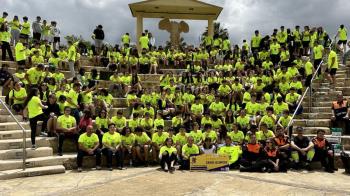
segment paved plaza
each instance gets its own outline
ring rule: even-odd
[[[211,195],[256,195],[257,191],[261,195],[350,195],[350,176],[343,174],[344,170],[340,170],[334,174],[330,174],[322,172],[291,171],[287,173],[241,173],[237,171],[223,172],[199,172],[177,171],[173,174],[161,172],[156,168],[131,168],[122,171],[116,170],[111,172],[103,170],[99,171],[91,170],[80,173],[73,171],[68,171],[64,174],[60,174],[47,176],[42,176],[0,181],[0,195],[107,195]]]

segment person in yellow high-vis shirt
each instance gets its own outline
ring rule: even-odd
[[[27,51],[27,49],[24,44],[25,41],[23,37],[20,37],[20,40],[16,43],[15,50],[15,57],[18,65],[21,66],[25,66],[26,61],[27,57],[26,55]]]
[[[9,33],[7,24],[2,24],[0,28],[0,39],[1,43],[0,43],[2,51],[2,60],[5,61],[6,59],[6,52],[7,52],[11,61],[14,61],[13,54],[12,56],[12,51],[10,46],[11,36],[10,31]]]
[[[343,48],[343,53],[347,52],[346,51],[347,37],[347,29],[343,24],[339,27],[336,37],[337,37],[339,38],[338,45],[339,48],[342,44]]]
[[[18,16],[14,16],[13,20],[9,22],[9,24],[11,28],[11,45],[13,46],[17,45],[16,44],[19,40],[20,36],[20,32],[21,26],[20,22],[18,18]]]
[[[326,47],[325,49],[325,53],[328,54],[328,60],[327,65],[328,65],[326,70],[327,76],[326,76],[327,78],[330,82],[330,84],[334,85],[336,81],[336,80],[335,76],[338,68],[339,68],[338,59],[336,52],[329,47]]]

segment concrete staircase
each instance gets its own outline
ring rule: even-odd
[[[0,109],[0,180],[7,179],[32,176],[52,174],[62,173],[66,172],[63,163],[67,157],[59,157],[53,155],[53,149],[50,142],[56,138],[49,138],[37,137],[36,141],[38,149],[34,150],[27,148],[26,149],[27,158],[25,163],[27,170],[22,170],[23,163],[22,159],[23,155],[23,132],[7,112],[1,104]],[[30,136],[30,132],[29,123],[21,122],[25,129],[26,147],[31,147]],[[16,116],[17,119],[21,120],[21,116]],[[4,97],[0,98],[4,100]]]

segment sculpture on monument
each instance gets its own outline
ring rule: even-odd
[[[168,31],[170,34],[170,40],[172,45],[174,46],[178,46],[180,41],[180,34],[189,32],[189,27],[187,23],[183,21],[178,22],[174,21],[171,21],[167,18],[163,19],[159,22],[159,29]]]

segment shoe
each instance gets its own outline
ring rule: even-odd
[[[148,167],[149,166],[149,162],[145,162],[145,163],[144,167]]]
[[[34,145],[36,144],[32,145],[31,149],[34,150],[36,150],[36,145]]]
[[[112,167],[108,167],[108,170],[111,171],[114,169]]]
[[[312,171],[311,165],[308,163],[305,164],[305,169],[309,171]]]
[[[47,137],[49,135],[47,133],[43,132],[41,132],[40,135],[41,136]]]
[[[330,168],[324,170],[329,173],[334,173],[334,170],[332,169],[328,169]]]
[[[168,166],[166,165],[165,165],[164,170],[166,172],[170,171],[168,170]]]
[[[78,172],[82,172],[82,168],[80,167],[78,167],[77,170]]]
[[[175,171],[175,167],[170,167],[169,172],[172,173]]]
[[[96,170],[101,170],[102,169],[101,166],[96,166]]]
[[[59,156],[63,156],[63,153],[62,152],[58,152],[57,155]]]

